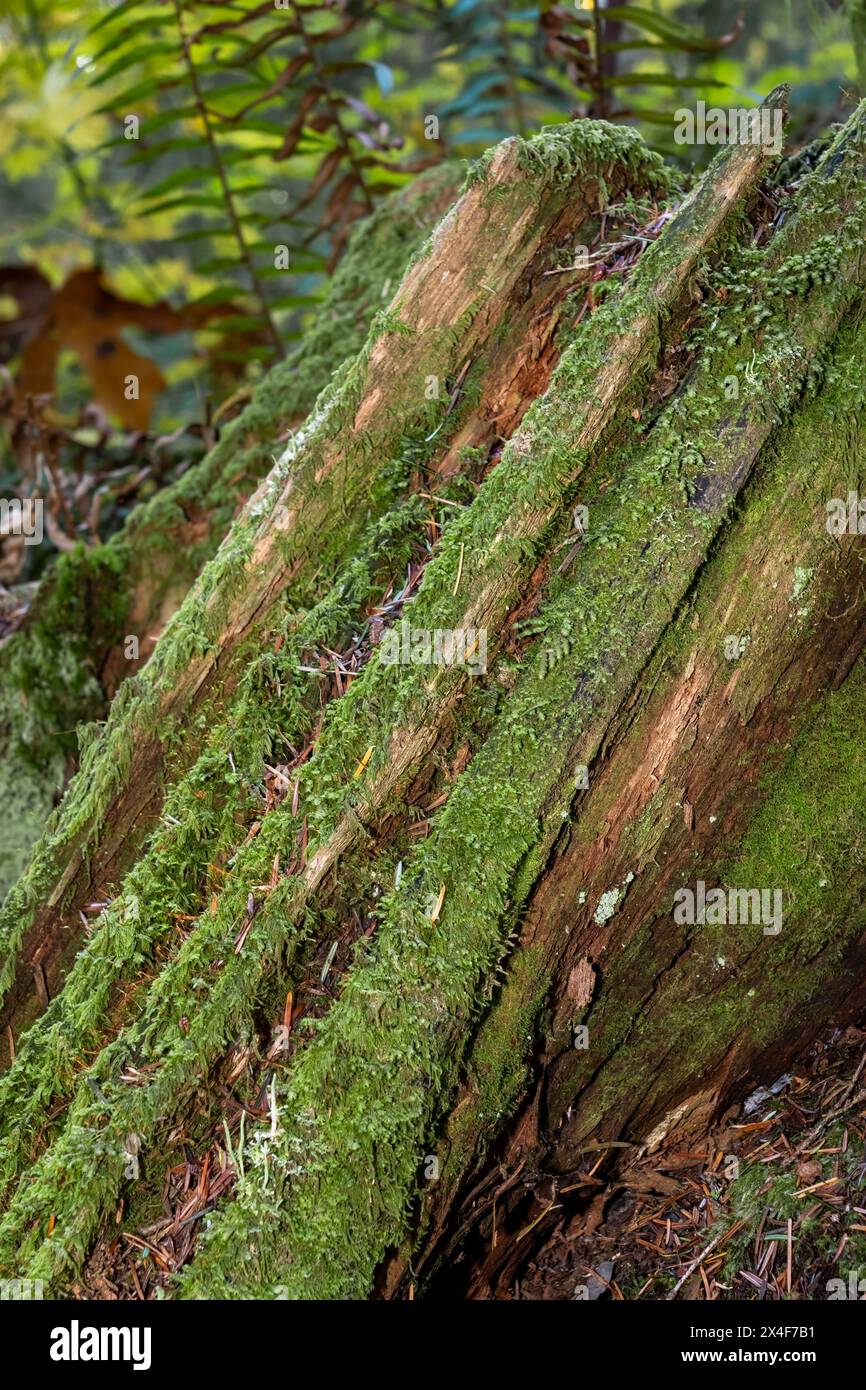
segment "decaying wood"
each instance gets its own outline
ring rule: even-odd
[[[191,726],[199,710],[226,704],[242,670],[245,645],[264,629],[276,602],[321,563],[318,541],[339,508],[345,533],[344,554],[350,554],[352,537],[369,515],[369,494],[384,460],[393,456],[403,436],[427,412],[430,380],[450,390],[513,309],[527,326],[545,309],[549,312],[556,296],[544,274],[553,255],[570,245],[599,209],[599,173],[589,159],[580,172],[568,166],[569,150],[540,170],[519,168],[517,143],[503,144],[483,179],[468,188],[438,229],[428,251],[409,272],[356,365],[354,379],[319,402],[315,417],[295,432],[278,463],[248,504],[213,566],[185,601],[177,621],[207,640],[160,645],[129,708],[114,706],[102,742],[105,751],[86,775],[105,778],[110,790],[84,824],[67,830],[62,821],[40,879],[40,905],[35,909],[18,897],[13,911],[32,915],[20,953],[23,969],[7,983],[7,1003],[1,1022],[15,1025],[32,1016],[28,960],[38,949],[52,988],[56,988],[82,908],[120,878],[160,814],[165,776],[177,777],[195,753],[194,742],[173,743],[168,774],[164,727]],[[605,169],[609,197],[625,189],[630,170],[614,165]],[[526,359],[525,328],[511,344],[507,361]],[[493,442],[498,420],[474,432],[473,443]],[[489,369],[494,379],[504,371],[501,360]]]
[[[612,1140],[651,1145],[676,1132],[686,1141],[749,1088],[751,1076],[777,1076],[829,1016],[854,1017],[864,1003],[858,916],[848,923],[844,956],[830,965],[848,898],[838,901],[813,945],[804,944],[815,923],[800,916],[785,925],[787,947],[807,951],[815,977],[796,1013],[760,1042],[733,1013],[710,1040],[699,1042],[701,1000],[727,986],[760,999],[762,981],[787,968],[761,934],[731,941],[708,983],[705,956],[669,915],[674,888],[699,877],[715,884],[768,793],[767,773],[782,764],[796,735],[819,721],[822,702],[850,679],[866,642],[861,553],[856,535],[833,541],[824,527],[826,499],[839,491],[845,462],[824,448],[830,424],[839,410],[853,454],[862,450],[864,422],[840,406],[846,392],[837,386],[807,414],[795,415],[754,487],[746,514],[707,573],[609,731],[576,825],[552,849],[549,867],[527,905],[515,958],[530,961],[531,988],[549,999],[550,1016],[534,1082],[510,1130],[508,1164],[556,1173],[567,1187],[586,1145]],[[485,1116],[467,1124],[484,1070],[483,1030],[453,1115],[460,1177],[485,1151]],[[588,1023],[593,1041],[585,1052],[574,1050],[572,977],[589,961],[605,981]],[[428,1256],[444,1257],[442,1213],[448,1212],[460,1182],[446,1164],[444,1186],[432,1195]],[[644,1044],[602,1043],[605,994],[648,1039]],[[841,338],[834,361],[841,378],[866,349],[866,331],[856,323]],[[484,1027],[495,1031],[497,1014],[507,1021],[528,975],[516,969]],[[634,881],[614,916],[600,924],[594,917],[603,893],[632,874]],[[797,568],[811,576],[808,621],[798,617],[790,580]],[[748,634],[748,659],[729,657],[732,635]],[[852,845],[853,884],[863,880],[863,854]],[[615,1104],[605,1097],[606,1086],[614,1086]],[[498,1270],[491,1258],[485,1278]]]
[[[0,895],[6,892],[25,866],[27,853],[66,783],[77,749],[74,729],[83,722],[103,718],[120,685],[149,659],[159,635],[226,532],[236,512],[271,467],[282,440],[301,423],[339,365],[362,346],[373,315],[401,275],[407,261],[456,197],[462,177],[460,169],[446,164],[422,176],[408,190],[393,196],[373,219],[357,230],[316,320],[299,347],[273,369],[241,414],[222,428],[221,437],[204,458],[146,504],[136,507],[121,531],[103,545],[64,555],[19,613],[15,630],[0,643],[0,752],[3,770],[0,803]]]
[[[160,641],[136,688],[121,697],[13,904],[7,1020],[28,1021],[0,1090],[6,1120],[0,1144],[0,1266],[67,1288],[125,1193],[153,1190],[178,1143],[200,1147],[203,1193],[217,1145],[238,1180],[218,1186],[208,1238],[183,1241],[179,1296],[399,1297],[412,1279],[435,1280],[461,1250],[483,1246],[473,1289],[489,1289],[515,1265],[525,1236],[556,1219],[560,1195],[586,1200],[586,1156],[607,1173],[619,1157],[704,1125],[744,1089],[784,1066],[809,1029],[863,1006],[865,854],[855,803],[866,787],[855,717],[866,679],[862,538],[829,534],[824,509],[858,470],[865,428],[863,292],[866,287],[866,116],[857,112],[812,172],[780,190],[765,149],[727,149],[679,207],[666,207],[654,162],[604,128],[568,126],[534,142],[508,141],[484,162],[407,273],[366,343],[297,431]],[[629,190],[644,203],[656,237],[598,305],[579,270],[560,273],[576,240],[599,244],[609,204]],[[780,890],[784,929],[721,928],[677,920],[675,893],[694,882]],[[422,631],[485,633],[486,666],[384,662],[375,647],[400,622]],[[234,729],[262,709],[291,736],[285,767],[263,737],[241,779],[231,755]],[[192,847],[198,797],[206,852],[180,890],[170,882],[173,821]],[[406,574],[368,528],[410,529]],[[108,902],[74,962],[79,909]],[[364,575],[358,593],[331,628],[316,616]],[[296,638],[317,654],[283,670],[279,657]],[[321,680],[318,706],[301,718],[311,676]],[[395,458],[405,466],[399,490],[381,489]],[[129,1135],[145,1175],[128,1179]],[[100,781],[100,798],[79,800],[86,777]]]

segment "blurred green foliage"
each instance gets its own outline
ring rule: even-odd
[[[36,265],[57,287],[77,266],[99,264],[115,292],[132,299],[215,306],[221,318],[172,336],[129,333],[130,344],[153,355],[168,381],[155,424],[164,430],[204,415],[229,389],[225,372],[253,379],[284,345],[302,333],[353,220],[424,165],[449,155],[471,156],[509,134],[588,115],[637,124],[654,145],[679,163],[701,162],[714,151],[674,145],[674,112],[701,99],[716,105],[751,105],[781,80],[793,84],[791,139],[802,142],[842,116],[859,94],[853,33],[865,7],[857,0],[641,0],[640,4],[604,5],[598,0],[510,7],[495,0],[119,0],[6,0],[0,28],[0,262]],[[66,355],[58,388],[58,407],[75,413],[88,394],[75,361]],[[204,352],[221,338],[221,378]],[[0,297],[0,319],[16,308]]]

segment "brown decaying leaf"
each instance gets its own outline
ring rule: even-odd
[[[0,353],[8,359],[20,352],[20,362],[15,384],[17,399],[54,395],[58,356],[64,348],[74,352],[91,384],[95,404],[119,420],[125,429],[146,430],[155,399],[166,383],[156,362],[132,350],[122,338],[122,329],[131,325],[158,332],[176,332],[201,326],[215,311],[209,307],[179,310],[164,302],[146,306],[119,296],[104,284],[101,271],[96,267],[74,271],[60,288],[53,291],[45,276],[32,266],[0,268],[0,292],[14,296],[20,309],[16,318],[0,324]],[[129,377],[137,378],[137,387],[127,389]]]

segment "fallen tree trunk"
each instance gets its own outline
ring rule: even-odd
[[[865,626],[858,536],[830,537],[825,502],[852,487],[864,418],[862,302],[866,118],[858,112],[797,186],[779,190],[760,146],[727,149],[689,197],[662,215],[663,171],[630,133],[582,121],[500,147],[476,170],[352,364],[324,397],[234,527],[84,763],[53,831],[5,908],[10,1020],[32,1019],[34,951],[56,996],[24,1036],[0,1088],[2,1109],[0,1265],[69,1288],[125,1192],[133,1232],[178,1145],[202,1152],[202,1192],[213,1160],[231,1167],[206,1240],[177,1258],[182,1296],[348,1297],[403,1289],[410,1266],[428,1277],[491,1215],[476,1198],[522,1167],[500,1220],[523,1222],[539,1172],[575,1189],[588,1144],[642,1144],[708,1114],[791,1052],[790,1009],[809,1003],[816,1026],[860,997],[863,761],[854,736]],[[576,243],[601,244],[624,195],[654,229],[645,250],[599,304],[586,296],[586,266],[562,260]],[[673,894],[695,882],[782,894],[782,930],[676,920]],[[74,962],[76,916],[92,895],[107,901]],[[827,797],[828,739],[843,748],[839,805]],[[473,1287],[485,1290],[508,1261],[494,1255]],[[829,884],[834,910],[814,919]],[[705,1000],[695,1043],[694,999]]]

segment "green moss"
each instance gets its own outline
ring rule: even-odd
[[[129,601],[120,583],[130,560],[127,547],[121,541],[89,551],[82,547],[61,556],[50,579],[46,580],[25,627],[6,642],[0,655],[0,723],[11,751],[37,764],[47,755],[69,753],[74,746],[74,728],[79,719],[91,717],[102,708],[103,698],[98,679],[99,662],[108,648],[120,639]]]
[[[541,949],[532,946],[518,952],[509,968],[509,990],[501,996],[501,1007],[488,1014],[481,1022],[468,1059],[466,1087],[472,1100],[468,1106],[455,1112],[449,1120],[445,1137],[445,1158],[442,1171],[442,1182],[457,1185],[475,1158],[484,1154],[507,1118],[512,1114],[525,1088],[527,1077],[527,1061],[538,1034],[539,1022],[549,986],[549,979]]]
[[[535,968],[520,955],[515,963],[517,982],[514,991],[504,994],[505,1009],[482,1030],[481,1055],[487,1055],[492,1049],[509,1060],[507,1067],[491,1068],[492,1085],[481,1085],[475,1105],[481,1117],[477,1122],[465,1113],[456,1129],[465,1131],[465,1142],[474,1148],[484,1130],[487,1110],[498,1111],[501,1103],[507,1109],[519,1091],[523,1056],[528,1050],[529,1021],[541,1006],[545,991],[544,981],[538,978]],[[588,650],[593,647],[599,654],[598,631],[617,631],[609,613],[605,614],[603,628],[594,626],[598,595],[605,591],[605,586],[600,583],[591,591],[584,589],[584,600],[575,600],[573,588],[569,592],[565,612],[581,612],[583,622],[591,624],[585,638]],[[609,1051],[623,1042],[634,1026],[634,1008],[626,993],[626,1001],[616,1013],[608,1003],[604,1015],[605,1034],[600,1046],[603,1051]],[[633,959],[637,978],[647,972],[652,980],[663,966],[647,950],[647,935],[642,933],[624,960],[622,974],[629,975],[629,961]],[[612,573],[607,575],[609,595],[615,612],[644,611],[636,596],[625,597],[620,576],[616,571],[616,550],[612,558]],[[729,998],[720,1001],[719,1012],[707,1021],[712,1037],[731,1036],[730,1030],[738,1025],[734,1003]],[[842,429],[848,428],[841,398],[828,393],[814,409],[816,428],[826,436],[827,419],[839,410]],[[643,496],[642,485],[623,486],[611,510],[617,520],[627,511],[620,499],[627,498],[640,517],[640,500]],[[625,1060],[629,1069],[645,1065],[653,1072],[657,1070],[659,1040],[652,1039],[647,1043],[645,1064],[635,1053],[630,1050]],[[814,474],[814,445],[805,434],[802,451],[804,461],[802,477],[804,485]],[[566,627],[559,627],[558,638],[563,656],[573,651],[582,639]],[[805,493],[798,501],[798,507],[811,525],[814,518],[814,494]],[[760,535],[762,520],[759,501],[753,525],[744,536],[746,553],[755,535]],[[587,1125],[594,1123],[604,1114],[608,1099],[601,1093],[587,1118]],[[841,364],[850,361],[851,349],[850,336],[840,339],[837,361]],[[855,384],[834,369],[834,382],[849,395],[859,389]],[[619,547],[619,569],[632,575],[632,560],[624,561]],[[850,842],[852,827],[846,823],[842,831],[842,843]],[[536,706],[536,718],[542,725],[548,716],[542,706]],[[778,488],[771,485],[765,490],[767,499],[778,499]],[[803,428],[803,418],[799,415],[790,435],[796,435]],[[649,503],[647,516],[660,514],[654,498]],[[473,1068],[473,1077],[484,1076],[488,1069],[482,1065]],[[734,882],[755,882],[764,880],[733,877]],[[593,1067],[597,1066],[598,1048],[593,1048]],[[628,637],[623,630],[621,646],[628,647]],[[458,1165],[467,1161],[466,1153],[458,1154]],[[619,1082],[615,1082],[607,1095],[614,1096]],[[745,567],[734,559],[733,568],[743,571]],[[549,613],[540,625],[542,631],[549,623]],[[463,1139],[458,1131],[456,1147],[459,1151]],[[521,1019],[519,1029],[513,1025],[516,1015]],[[705,384],[697,397],[703,401]],[[683,1015],[691,1019],[693,1011],[689,1009]],[[597,820],[603,819],[603,811],[599,810]],[[690,1046],[684,1055],[692,1055]]]
[[[288,611],[265,651],[251,653],[238,694],[223,721],[207,733],[204,749],[190,771],[169,793],[159,827],[123,883],[123,893],[93,926],[90,943],[79,955],[58,996],[20,1043],[16,1064],[0,1081],[0,1112],[7,1117],[0,1154],[0,1171],[6,1183],[15,1175],[36,1133],[44,1136],[47,1107],[69,1084],[105,1025],[109,1001],[118,987],[148,964],[181,914],[197,916],[213,887],[207,868],[214,863],[225,864],[251,818],[263,814],[261,779],[266,764],[290,754],[308,738],[318,711],[315,678],[306,670],[318,649],[340,649],[386,586],[402,576],[429,512],[425,500],[414,496],[374,525],[361,551],[326,597],[304,616]],[[284,847],[298,830],[295,820],[280,813],[246,860],[251,862],[227,909],[228,917],[244,910],[247,881],[268,878],[275,846]],[[177,970],[172,977],[177,1001],[191,976]],[[225,926],[222,917],[213,927],[215,943],[223,940]],[[210,933],[203,929],[197,949],[207,951]]]
[[[300,347],[269,373],[240,417],[230,424],[211,453],[173,485],[134,511],[124,531],[103,547],[62,557],[29,626],[11,638],[0,656],[0,722],[6,741],[5,764],[16,787],[28,786],[31,824],[48,816],[50,777],[15,770],[24,760],[43,770],[76,752],[75,726],[104,713],[104,698],[97,677],[104,655],[119,640],[134,587],[163,571],[166,576],[153,592],[156,612],[169,582],[192,581],[201,563],[212,555],[243,494],[273,463],[271,442],[286,425],[307,413],[337,367],[362,345],[372,315],[397,285],[405,263],[456,186],[454,166],[442,166],[387,202],[354,232],[317,319]],[[12,887],[12,876],[21,869],[25,835],[19,836],[20,852],[7,852],[10,896],[0,916],[0,996],[14,975],[16,953],[37,904],[49,894],[61,863],[86,831],[83,848],[100,832],[100,813],[123,782],[134,742],[154,720],[150,712],[181,670],[215,643],[226,597],[236,590],[253,535],[248,525],[222,553],[211,574],[158,649],[146,672],[114,702],[108,727],[88,758],[87,773],[72,785],[60,816],[51,819],[23,879]],[[191,554],[176,546],[176,527],[190,511],[209,515],[208,539]],[[381,499],[394,496],[394,473],[383,470]],[[214,607],[220,576],[224,577],[223,607]]]
[[[739,1176],[731,1182],[729,1190],[729,1209],[709,1233],[708,1239],[715,1239],[721,1230],[742,1221],[743,1225],[725,1245],[725,1259],[721,1279],[726,1283],[735,1278],[741,1268],[748,1267],[749,1249],[753,1247],[762,1220],[769,1235],[773,1235],[774,1227],[802,1215],[802,1205],[793,1195],[796,1190],[795,1173],[788,1171],[779,1174],[759,1163],[745,1165]]]
[[[728,1189],[725,1215],[719,1218],[708,1233],[708,1239],[714,1239],[724,1230],[741,1221],[742,1225],[725,1245],[725,1260],[720,1280],[731,1288],[731,1296],[741,1296],[741,1286],[734,1282],[741,1268],[751,1269],[751,1252],[760,1229],[764,1240],[775,1238],[787,1242],[787,1221],[795,1222],[794,1277],[813,1272],[827,1276],[817,1284],[814,1296],[829,1298],[833,1291],[831,1280],[842,1279],[846,1297],[850,1297],[850,1285],[866,1277],[866,1242],[861,1231],[854,1229],[861,1220],[847,1204],[837,1212],[835,1221],[825,1221],[826,1208],[808,1215],[810,1196],[804,1197],[794,1167],[786,1166],[782,1169],[756,1162],[744,1164]],[[823,1167],[820,1182],[841,1175],[847,1182],[858,1181],[861,1156],[853,1144],[843,1153],[817,1152],[813,1155]],[[821,1148],[841,1150],[845,1127],[836,1124],[826,1132]],[[836,1255],[843,1231],[847,1238],[842,1258],[837,1264]]]
[[[316,714],[316,702],[302,699],[311,677],[300,669],[319,645],[340,649],[366,606],[401,575],[430,508],[415,495],[370,527],[366,545],[316,607],[300,619],[288,612],[280,651],[245,651],[240,697],[210,735],[208,753],[170,797],[163,819],[168,824],[124,881],[122,898],[105,915],[91,946],[79,959],[59,997],[25,1039],[15,1066],[0,1085],[4,1112],[28,1115],[29,1125],[6,1130],[0,1167],[7,1184],[17,1176],[50,1101],[69,1083],[100,1026],[108,991],[138,967],[164,936],[167,906],[187,913],[206,891],[200,885],[204,862],[230,841],[234,822],[232,784],[242,787],[257,777],[275,739],[293,749],[302,744]],[[148,989],[137,1018],[99,1054],[95,1069],[103,1095],[131,1054],[158,1059],[161,1067],[150,1088],[122,1096],[98,1142],[119,1161],[92,1173],[93,1095],[81,1085],[57,1142],[39,1162],[39,1192],[52,1191],[56,1173],[66,1174],[51,1199],[57,1211],[70,1213],[72,1230],[64,1232],[62,1250],[80,1249],[116,1192],[121,1170],[121,1132],[136,1132],[146,1143],[158,1118],[177,1106],[254,1009],[277,952],[285,962],[303,945],[309,925],[303,911],[290,914],[296,884],[284,878],[262,903],[248,953],[262,952],[251,970],[247,954],[240,960],[230,948],[246,910],[251,885],[268,881],[276,855],[285,863],[305,819],[315,837],[330,800],[306,793],[307,767],[301,773],[301,810],[298,818],[285,805],[264,818],[259,835],[225,862],[232,877],[222,885],[216,915],[207,914]],[[4,1231],[16,1229],[22,1201],[30,1211],[37,1192],[25,1181],[13,1203]],[[129,900],[147,903],[135,923],[133,951],[128,932]],[[416,466],[425,451],[409,450],[402,459],[406,469]],[[453,508],[443,506],[439,525],[452,524]],[[213,813],[194,800],[205,788],[208,797]],[[217,981],[210,971],[219,957],[225,964]],[[459,429],[462,409],[450,417],[449,429]],[[188,1016],[194,1020],[187,1032],[178,1022]],[[185,902],[181,890],[189,885],[193,895]],[[273,951],[263,944],[270,934]]]
[[[0,847],[0,899],[16,880],[27,863],[34,843],[44,828],[46,817],[63,783],[65,772],[65,759],[58,755],[46,755],[42,764],[37,767],[10,754],[0,765],[0,802],[3,806],[5,821]]]
[[[606,168],[623,167],[660,194],[669,190],[671,174],[659,155],[648,148],[637,131],[600,120],[580,120],[546,127],[530,138],[513,137],[511,142],[517,154],[517,168],[544,180],[549,184],[552,176],[554,186],[568,187],[585,173],[595,178]],[[493,146],[472,165],[467,175],[465,187],[487,183],[493,158],[501,158],[502,146]],[[600,209],[606,200],[602,190]]]
[[[323,452],[354,415],[369,356],[369,345],[319,400],[312,425],[295,437],[243,519],[233,529],[231,543],[222,547],[166,632],[140,680],[129,704],[118,702],[113,709],[100,751],[100,770],[84,793],[75,785],[67,802],[66,825],[77,830],[87,824],[90,837],[99,832],[98,805],[107,805],[129,762],[133,732],[155,726],[163,698],[169,698],[179,675],[192,663],[214,652],[234,599],[247,579],[246,571],[255,541],[267,525],[281,485],[291,469],[295,493],[316,497],[316,507],[300,512],[280,559],[287,568],[298,555],[316,554],[315,579],[319,585],[350,550],[367,515],[394,503],[394,470],[378,469],[371,480],[368,473],[377,446],[386,457],[394,457],[402,441],[397,429],[374,440],[368,433],[354,434],[325,482],[320,475]],[[432,438],[442,404],[427,402],[408,380],[400,412],[403,428]],[[41,870],[40,887],[48,886],[50,865],[64,842],[58,833],[48,846],[41,847],[34,863],[34,882],[22,888],[15,902],[15,920],[7,932],[10,947],[21,938],[26,919],[21,915],[22,896],[34,887],[36,870]],[[456,341],[453,326],[429,343],[424,374],[435,368],[446,381]],[[330,501],[332,511],[341,510],[344,524],[322,535],[320,517]],[[295,592],[299,603],[315,600],[298,578]],[[340,772],[343,780],[347,771],[345,760],[355,749],[346,747]]]
[[[862,932],[866,857],[859,842],[858,828],[866,790],[866,755],[858,729],[866,684],[866,668],[861,661],[838,691],[828,695],[789,751],[782,768],[770,778],[765,796],[736,852],[721,866],[718,877],[723,884],[768,886],[782,890],[783,928],[779,937],[761,937],[761,927],[700,926],[686,929],[686,941],[668,945],[663,961],[653,950],[653,923],[644,923],[624,949],[594,1008],[595,1041],[592,1066],[597,1070],[600,1056],[608,1059],[599,1081],[581,1101],[580,1133],[592,1132],[638,1075],[647,1075],[647,1093],[658,1088],[673,1094],[688,1076],[693,1081],[738,1038],[747,1037],[758,1048],[784,1034],[794,1014],[820,995],[824,982],[838,979],[847,946]],[[689,950],[689,970],[680,972],[662,992],[657,981],[671,958],[686,946]],[[647,981],[654,1008],[646,1014],[622,980]],[[720,960],[724,962],[725,980],[717,980]],[[702,998],[700,1011],[693,1008],[694,997]]]

